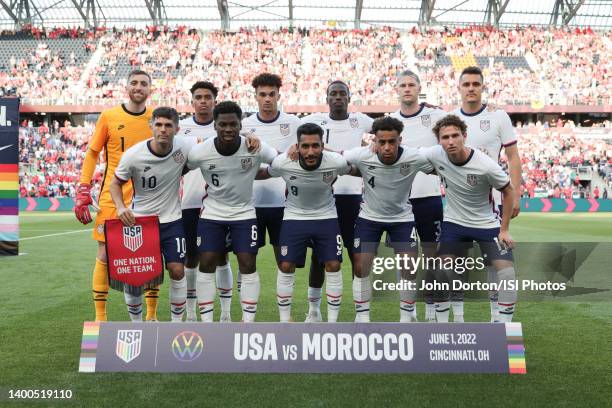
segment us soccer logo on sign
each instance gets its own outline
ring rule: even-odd
[[[141,348],[142,330],[118,330],[116,346],[116,356],[126,363],[129,363],[140,355]]]
[[[488,131],[490,127],[490,121],[488,120],[481,120],[480,123],[480,127],[482,131]]]
[[[422,115],[421,117],[422,125],[428,127],[432,126],[431,125],[431,119],[430,115]]]
[[[290,128],[289,124],[280,124],[280,131],[283,136],[285,136],[289,135]]]
[[[142,226],[138,225],[130,227],[123,226],[123,243],[125,247],[133,252],[135,252],[142,246],[143,242],[142,230]]]
[[[468,174],[467,177],[467,183],[471,186],[476,186],[478,182],[478,176],[474,174]]]

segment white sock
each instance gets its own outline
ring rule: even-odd
[[[248,274],[242,274],[242,286],[240,294],[243,313],[243,322],[254,322],[255,320],[257,308],[257,304],[260,292],[260,280],[258,272],[256,270],[254,273]]]
[[[498,322],[511,322],[513,317],[515,306],[517,299],[517,290],[508,290],[509,284],[502,286],[498,298]],[[516,278],[516,274],[513,267],[508,267],[498,271],[499,282],[515,280]]]
[[[355,322],[370,322],[370,311],[371,289],[370,280],[369,276],[362,278],[355,276],[352,283],[353,297],[356,315]]]
[[[186,277],[181,278],[183,279],[177,280],[170,279],[170,288],[169,295],[170,293],[171,315],[171,320],[174,322],[182,322],[183,316],[185,309],[187,293],[187,284]]]
[[[197,320],[197,315],[196,311],[197,307],[197,292],[196,288],[198,269],[197,267],[191,268],[185,267],[185,276],[187,284],[187,298],[186,302],[187,320],[193,321]]]
[[[326,272],[326,292],[328,308],[328,322],[337,322],[338,317],[341,303],[342,299],[343,285],[342,275],[341,270],[337,272]]]
[[[428,322],[432,322],[436,320],[435,305],[432,303],[426,303],[425,306],[425,320]]]
[[[202,322],[213,322],[214,305],[215,291],[214,274],[199,272],[197,275],[197,294],[199,311]]]
[[[491,318],[491,322],[499,321],[498,310],[498,291],[489,291],[490,308]],[[497,271],[495,269],[491,264],[486,266],[488,277],[488,283],[497,283],[498,281]]]
[[[142,322],[142,295],[138,296],[134,296],[124,291],[124,296],[127,307],[128,313],[132,322]]]
[[[322,288],[318,288],[310,287],[309,285],[308,291],[309,313],[318,312],[320,312],[320,308],[322,293]]]
[[[231,267],[229,262],[225,265],[216,267],[216,273],[215,271],[217,290],[218,288],[221,310],[221,314],[230,314],[231,310],[231,304],[233,288],[233,275]]]
[[[407,290],[400,290],[400,322],[416,322],[417,320],[416,302],[417,292],[416,290]]]
[[[453,314],[453,321],[456,322],[464,322],[464,301],[462,300],[452,300],[451,302]]]
[[[280,317],[280,322],[290,322],[292,297],[294,289],[295,277],[295,273],[285,273],[278,269],[277,274],[277,300]]]
[[[448,301],[444,301],[446,302],[435,302],[435,306],[436,318],[437,322],[443,323],[447,323],[449,320],[450,302]]]

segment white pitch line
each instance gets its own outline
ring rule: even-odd
[[[92,231],[89,229],[79,229],[81,230],[76,230],[59,233],[53,234],[49,234],[24,238],[21,238],[20,241],[22,241],[40,238],[65,235],[88,231]]]

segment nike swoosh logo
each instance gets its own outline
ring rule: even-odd
[[[0,147],[0,151],[10,148],[12,145],[11,143],[10,145],[8,145]]]

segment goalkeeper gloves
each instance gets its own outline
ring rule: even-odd
[[[91,195],[92,184],[80,183],[77,187],[76,200],[74,210],[76,217],[81,223],[86,224],[90,223],[92,219],[89,208],[89,205],[93,203]]]

